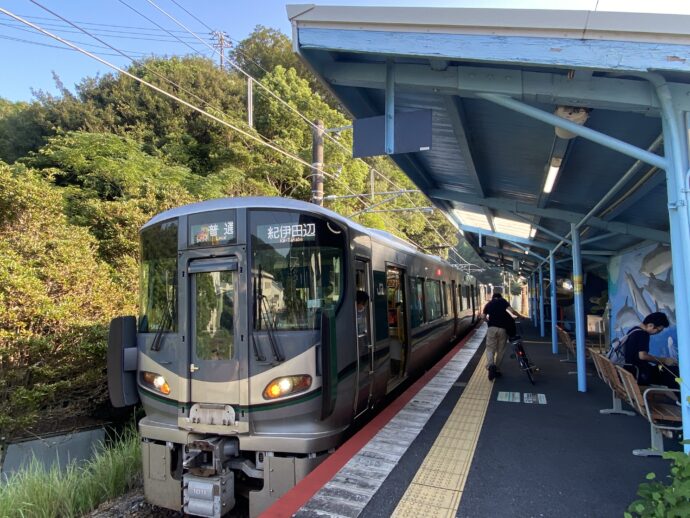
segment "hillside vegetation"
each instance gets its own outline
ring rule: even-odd
[[[308,201],[310,195],[309,168],[120,74],[84,79],[73,92],[63,88],[59,96],[38,93],[31,103],[0,103],[0,437],[7,439],[67,423],[71,425],[106,408],[105,354],[108,322],[113,316],[136,313],[138,230],[152,215],[175,206],[208,198],[259,195],[284,196]],[[132,64],[129,71],[236,126],[311,162],[311,126],[271,97],[255,87],[255,129],[247,126],[245,77],[233,71],[220,71],[212,61],[195,57],[160,59],[154,58]],[[235,60],[310,120],[322,119],[327,127],[339,127],[350,123],[320,84],[296,60],[285,35],[260,27],[236,48]],[[353,160],[345,150],[329,141],[325,145],[325,171],[336,178],[326,178],[325,193],[339,195],[368,192],[372,165],[402,188],[414,187],[387,159]],[[429,222],[418,212],[361,215],[355,219],[365,225],[383,228],[427,247],[440,244],[435,229],[453,243],[455,230],[440,214],[433,214]],[[347,216],[364,208],[358,199],[327,202],[325,206]],[[409,199],[402,196],[385,207],[411,207]],[[380,178],[376,179],[376,191],[396,190]],[[351,149],[351,131],[339,137],[345,149]],[[417,205],[428,204],[417,194]]]

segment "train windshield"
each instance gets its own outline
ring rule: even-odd
[[[334,222],[298,213],[275,211],[252,211],[250,217],[252,256],[251,266],[254,309],[254,329],[259,330],[310,330],[319,328],[321,310],[327,308],[336,308],[342,297],[344,281],[345,230]]]
[[[140,297],[139,332],[144,333],[176,332],[177,328],[177,269],[178,225],[176,220],[165,222],[145,229],[141,232],[140,267]]]

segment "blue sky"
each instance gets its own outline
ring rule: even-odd
[[[82,78],[108,72],[107,67],[75,51],[58,48],[61,44],[0,13],[0,53],[3,73],[0,77],[0,97],[15,101],[32,99],[31,89],[55,93],[53,73],[57,74],[65,86],[71,90]],[[208,56],[212,54],[210,50],[164,15],[146,0],[36,0],[43,5],[70,20],[96,33],[112,46],[138,57],[152,53],[158,55],[189,54],[192,50],[123,4],[128,4],[166,29],[174,33]],[[200,37],[208,40],[208,29],[177,6],[176,2],[213,29],[223,31],[236,40],[244,39],[258,24],[278,29],[289,35],[290,28],[285,9],[285,3],[301,3],[280,0],[151,0],[180,21]],[[672,12],[690,14],[690,3],[685,0],[546,0],[460,0],[453,1],[421,0],[386,0],[349,2],[345,0],[317,0],[313,3],[335,5],[442,6],[559,9],[575,9],[609,11]],[[0,6],[76,43],[100,44],[57,19],[28,0],[0,0]],[[120,56],[102,56],[118,65],[126,66],[129,61]],[[85,49],[96,52],[113,53],[109,49],[83,45]]]

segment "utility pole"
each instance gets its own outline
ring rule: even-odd
[[[252,77],[247,76],[247,109],[248,125],[253,128],[253,81]]]
[[[324,146],[324,123],[320,120],[315,120],[312,132],[313,139],[312,156],[312,197],[311,202],[319,206],[323,206],[323,174],[322,170],[323,166]]]
[[[225,54],[224,56],[225,48],[231,47],[231,43],[228,41],[229,37],[227,34],[221,31],[213,31],[212,36],[217,40],[213,47],[219,49],[220,63],[220,69],[223,70],[224,68],[224,62]]]

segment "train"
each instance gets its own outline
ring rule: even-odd
[[[196,516],[220,517],[232,510],[239,496],[249,499],[249,515],[258,516],[332,453],[355,423],[363,419],[399,385],[427,368],[479,320],[479,288],[476,279],[436,256],[424,255],[414,246],[386,232],[367,228],[315,204],[282,198],[250,197],[209,200],[168,210],[153,217],[140,230],[139,315],[117,317],[110,322],[107,358],[109,396],[115,408],[142,403],[145,416],[139,421],[145,498],[152,504]]]

